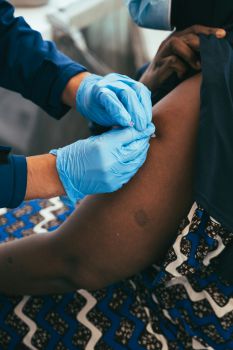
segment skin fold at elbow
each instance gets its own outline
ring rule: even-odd
[[[64,279],[70,287],[71,291],[82,289],[93,291],[104,288],[113,283],[112,278],[108,278],[104,272],[102,274],[93,268],[89,269],[79,262],[78,259],[72,259],[72,262],[67,263],[66,273],[63,277],[63,281]]]
[[[61,267],[59,272],[57,276],[57,280],[60,280],[62,285],[64,285],[65,292],[72,292],[79,289],[84,289],[92,291],[106,287],[112,283],[116,280],[115,276],[111,269],[111,273],[109,272],[96,261],[96,263],[90,262],[87,254],[74,248],[66,238],[61,246],[59,243],[59,248],[56,247],[56,254],[59,258]],[[99,264],[101,267],[100,269]]]

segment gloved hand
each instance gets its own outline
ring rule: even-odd
[[[77,110],[86,118],[103,126],[120,126],[125,127],[134,125],[135,128],[140,131],[144,130],[152,120],[152,113],[151,92],[141,83],[135,81],[126,76],[114,73],[113,73],[103,77],[92,74],[83,80],[77,92],[76,99]]]
[[[56,164],[60,179],[67,194],[73,203],[75,203],[89,194],[104,193],[113,192],[119,189],[132,178],[145,161],[149,147],[149,139],[156,129],[152,123],[142,132],[138,132],[134,128],[130,127],[122,129],[114,129],[102,135],[91,137],[85,140],[81,140],[63,148],[56,150],[52,150],[50,153],[57,156]]]

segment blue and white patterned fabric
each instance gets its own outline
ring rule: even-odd
[[[194,204],[189,216],[181,225],[175,241],[164,260],[159,266],[152,266],[141,274],[105,289],[90,293],[85,290],[63,295],[43,296],[7,297],[0,294],[0,350],[22,349],[43,350],[55,349],[60,350],[130,350],[187,350],[192,349],[233,350],[233,286],[219,278],[214,270],[214,262],[233,240],[233,233],[226,231],[201,208]],[[70,206],[56,198],[49,201],[34,201],[25,203],[15,210],[0,210],[0,238],[2,243],[32,234],[45,233],[58,227],[73,210]]]

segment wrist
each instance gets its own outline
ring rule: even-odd
[[[76,96],[79,88],[83,80],[87,77],[91,75],[91,73],[87,72],[83,72],[81,73],[80,73],[70,79],[65,88],[62,95],[62,99],[63,103],[71,107],[75,108],[76,106]]]
[[[69,145],[61,149],[55,150],[51,150],[50,153],[56,156],[56,166],[59,178],[62,184],[64,190],[66,194],[69,198],[71,202],[75,205],[77,202],[85,197],[85,195],[79,191],[78,186],[81,180],[80,177],[80,173],[78,170],[78,166],[77,162],[73,163],[72,158],[79,158],[79,153],[77,148],[71,151],[71,147],[75,145]],[[75,144],[82,142],[83,141],[77,141]],[[66,152],[68,149],[68,153]],[[74,155],[75,153],[75,157],[73,157]]]
[[[39,198],[50,198],[63,195],[65,194],[65,191],[59,177],[56,166],[56,157],[47,153],[46,155],[37,156],[29,157],[27,159],[27,186],[25,199],[27,200]]]

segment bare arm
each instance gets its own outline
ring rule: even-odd
[[[65,191],[58,175],[56,164],[56,157],[49,154],[44,154],[46,155],[35,156],[27,158],[27,186],[25,200],[40,198],[50,198],[63,195],[65,194]]]
[[[0,266],[1,292],[17,294],[38,294],[70,291],[79,288],[97,289],[131,275],[140,271],[164,255],[170,243],[174,240],[180,220],[185,216],[192,202],[192,171],[199,112],[200,75],[182,84],[153,108],[153,115],[158,131],[158,137],[152,141],[148,158],[146,163],[133,180],[120,191],[107,195],[91,196],[84,200],[71,217],[56,232],[45,235],[38,235],[0,246]]]
[[[92,289],[99,288],[136,273],[162,258],[176,236],[178,226],[189,210],[192,203],[192,179],[195,150],[195,144],[198,125],[200,105],[200,83],[201,79],[199,75],[180,85],[153,108],[153,118],[158,130],[158,137],[151,141],[151,146],[146,163],[129,184],[116,193],[108,195],[93,196],[86,199],[72,216],[59,230],[60,235],[56,239],[59,251],[71,261],[71,274],[75,285]],[[83,236],[81,232],[86,232]]]
[[[76,108],[76,95],[80,85],[83,79],[92,74],[88,72],[84,72],[77,75],[70,79],[64,90],[62,95],[62,99],[63,103],[71,107]]]

